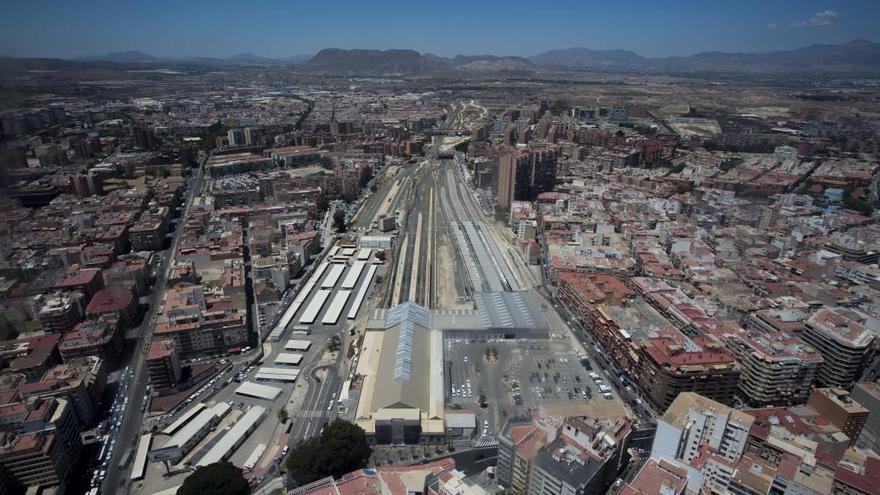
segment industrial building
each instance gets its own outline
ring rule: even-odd
[[[388,309],[373,310],[368,321],[356,373],[362,381],[354,422],[363,428],[372,441],[381,444],[417,443],[422,440],[443,438],[446,434],[444,403],[444,371],[443,338],[448,335],[470,336],[478,335],[482,338],[547,338],[549,334],[545,323],[531,299],[524,292],[479,293],[475,310],[430,310],[410,301]]]
[[[412,302],[406,302],[387,311],[381,322],[374,326],[368,325],[357,373],[364,377],[361,394],[354,420],[377,443],[384,444],[417,443],[422,436],[441,437],[445,431],[443,420],[444,411],[442,337],[441,332],[432,328],[431,311]]]

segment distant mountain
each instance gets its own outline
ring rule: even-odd
[[[586,48],[573,48],[549,51],[530,57],[529,61],[536,65],[593,69],[622,69],[635,68],[659,70],[730,70],[775,71],[808,70],[812,68],[857,68],[880,73],[880,45],[863,38],[849,42],[835,45],[813,45],[797,49],[759,53],[741,53],[705,52],[682,57],[648,58],[627,50],[593,50]]]
[[[75,57],[73,60],[80,61],[99,61],[119,63],[128,63],[151,62],[159,61],[159,58],[139,51],[125,51],[110,53],[104,55]]]
[[[350,49],[327,48],[320,51],[304,64],[307,69],[325,72],[369,74],[394,74],[403,75],[422,74],[443,66],[435,57],[428,57],[414,50],[402,49],[379,50],[363,49]]]
[[[526,59],[521,57],[507,56],[479,55],[458,55],[450,59],[440,59],[462,70],[473,72],[486,72],[533,71],[537,68]]]
[[[579,68],[622,67],[632,66],[644,63],[645,58],[631,51],[617,49],[613,50],[593,50],[588,48],[576,47],[549,51],[527,58],[531,63],[545,66],[550,65]]]
[[[137,51],[127,51],[93,56],[81,56],[70,59],[79,62],[108,62],[124,64],[129,63],[158,63],[183,62],[209,64],[233,63],[240,64],[267,64],[300,63],[310,58],[310,55],[297,55],[286,58],[275,58],[265,57],[249,52],[235,54],[226,58],[197,56],[162,57],[158,57]]]
[[[750,67],[754,69],[787,67],[792,68],[806,68],[820,66],[858,66],[880,68],[880,45],[864,39],[860,39],[838,45],[818,44],[792,50],[757,53],[734,53],[712,52],[701,53],[686,57],[670,57],[661,61],[667,65],[675,66],[679,64],[703,66],[739,66]]]
[[[312,56],[296,55],[284,58],[269,58],[250,53],[240,53],[227,58],[197,57],[158,57],[137,51],[125,51],[96,56],[77,57],[64,62],[71,64],[129,64],[136,66],[153,63],[216,66],[230,65],[294,65],[308,71],[343,74],[385,75],[518,76],[576,70],[628,71],[632,70],[671,73],[698,71],[716,72],[795,73],[805,76],[864,75],[880,75],[880,44],[863,39],[840,44],[819,44],[791,50],[751,53],[704,52],[688,56],[655,58],[645,57],[629,50],[596,50],[579,47],[549,51],[529,57],[482,55],[459,55],[449,58],[407,49],[377,50],[327,48]],[[58,65],[66,70],[71,68],[47,59],[8,59],[4,60],[4,70],[19,70],[28,66],[33,71]]]
[[[460,55],[450,58],[442,57],[428,53],[423,54],[413,50],[403,49],[381,50],[365,50],[357,49],[349,50],[333,48],[322,50],[304,64],[307,69],[325,72],[359,74],[418,75],[423,75],[443,73],[447,75],[450,71],[500,73],[516,73],[533,72],[536,67],[527,60],[521,57],[482,55]]]

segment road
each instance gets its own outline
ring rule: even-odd
[[[335,398],[341,386],[341,380],[338,375],[339,368],[338,364],[313,367],[303,373],[306,375],[309,389],[305,398],[299,409],[292,416],[291,421],[294,421],[288,444],[292,448],[302,440],[309,438],[318,434],[326,422],[330,422],[335,418],[337,409]],[[318,378],[319,371],[325,371],[323,380]],[[327,408],[332,399],[333,407]]]
[[[110,439],[118,439],[113,454],[109,460],[102,486],[102,493],[118,493],[122,490],[128,491],[129,475],[132,462],[122,469],[118,467],[119,458],[127,446],[135,444],[142,431],[144,414],[142,408],[146,399],[147,374],[144,366],[145,356],[152,338],[153,324],[157,315],[157,309],[165,290],[165,280],[172,265],[171,261],[180,241],[182,228],[178,227],[174,231],[170,248],[166,250],[161,264],[158,268],[155,283],[150,296],[149,307],[137,332],[139,338],[129,368],[133,367],[133,376],[127,386],[126,394],[130,402],[123,412],[121,425],[115,435],[111,435]],[[203,184],[203,166],[200,166],[185,193],[185,207],[180,218],[185,218],[195,195],[200,192]]]

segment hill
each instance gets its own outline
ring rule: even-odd
[[[328,48],[320,51],[305,63],[305,68],[316,71],[338,73],[385,74],[395,74],[404,75],[424,73],[441,67],[441,63],[414,50],[402,49],[377,50],[365,49],[354,49],[350,50],[335,48]]]

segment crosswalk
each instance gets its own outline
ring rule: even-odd
[[[472,449],[478,449],[493,448],[498,447],[499,443],[497,439],[491,438],[480,438],[475,441],[472,445]]]
[[[290,414],[290,417],[295,418],[319,418],[326,414],[326,410],[321,410],[316,409],[312,410],[299,410],[292,414]]]

